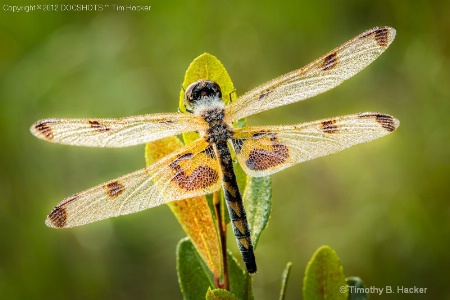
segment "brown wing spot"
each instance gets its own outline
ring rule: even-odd
[[[247,167],[252,170],[259,171],[265,170],[278,165],[286,161],[289,156],[289,149],[285,145],[278,143],[274,143],[272,146],[273,150],[271,151],[264,149],[253,149],[250,153],[249,157],[246,162]]]
[[[185,171],[181,171],[181,167],[177,164],[177,172],[171,180],[177,184],[181,188],[187,191],[197,190],[200,189],[204,189],[211,186],[217,182],[219,178],[219,175],[217,171],[207,166],[200,166],[195,169],[190,175],[187,175]]]
[[[269,90],[270,91],[267,91],[261,94],[260,95],[258,99],[258,100],[262,100],[266,97],[271,93],[273,92]]]
[[[320,66],[320,68],[324,71],[326,71],[332,69],[336,66],[338,62],[336,53],[332,53],[325,57],[323,62]]]
[[[321,130],[326,133],[332,134],[339,133],[339,132],[338,128],[336,124],[336,120],[329,120],[327,121],[323,121],[321,126]]]
[[[51,225],[57,228],[64,228],[67,222],[67,212],[65,208],[64,207],[56,206],[50,213],[47,217],[48,220]]]
[[[91,127],[92,128],[100,132],[106,132],[110,130],[111,130],[111,128],[104,124],[102,124],[95,120],[90,120],[88,121]]]
[[[117,197],[125,191],[125,186],[118,181],[113,181],[109,183],[107,183],[104,187],[104,188],[108,197],[112,199],[116,198]]]
[[[192,159],[193,155],[192,153],[184,153],[186,154],[179,155],[177,159],[172,162],[169,166],[176,171],[171,181],[175,182],[179,187],[185,190],[190,191],[198,189],[203,189],[208,187],[214,184],[218,181],[219,177],[217,171],[207,166],[199,166],[188,176],[179,164],[180,161]],[[212,148],[208,147],[205,151],[210,152],[206,155],[215,155]]]
[[[389,43],[389,41],[388,36],[389,32],[387,28],[380,28],[375,31],[375,40],[379,46],[383,47],[387,47]]]
[[[52,124],[54,122],[48,121],[42,121],[38,123],[33,127],[47,140],[52,140],[54,136],[53,133],[51,126],[48,124]]]
[[[372,29],[360,34],[359,37],[361,39],[373,34],[375,32],[380,29],[384,29],[382,28],[376,27]]]
[[[390,132],[394,131],[396,128],[395,121],[393,117],[388,115],[377,113],[366,113],[362,114],[359,114],[360,119],[361,118],[368,117],[375,117],[376,121],[377,122],[385,129]]]

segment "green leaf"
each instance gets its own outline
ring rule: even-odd
[[[183,294],[183,299],[190,300],[204,299],[206,291],[211,287],[215,288],[212,276],[207,267],[196,251],[194,246],[188,238],[184,238],[177,244],[177,268],[178,278],[182,294]]]
[[[233,294],[226,290],[222,289],[213,289],[215,290],[208,289],[207,293],[206,294],[206,300],[236,300],[239,298],[236,298]]]
[[[347,285],[340,260],[335,251],[328,246],[321,246],[315,253],[309,262],[305,273],[303,291],[304,300],[346,300],[348,296]]]
[[[253,299],[252,288],[252,277],[245,271],[241,267],[235,258],[229,250],[228,253],[228,267],[230,286],[230,291],[239,299],[245,300],[249,300]]]
[[[243,197],[246,207],[251,234],[251,237],[255,250],[262,231],[267,225],[270,216],[272,191],[271,184],[271,179],[269,176],[256,178],[248,176],[247,184],[244,193]]]
[[[285,297],[285,295],[287,287],[287,282],[289,277],[292,264],[291,262],[288,262],[284,271],[283,270],[282,278],[280,294],[279,300],[283,300]]]
[[[348,296],[348,300],[367,300],[368,296],[365,292],[365,287],[363,281],[358,277],[347,277],[346,280],[348,288],[349,295]]]

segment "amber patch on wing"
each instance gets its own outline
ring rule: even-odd
[[[393,117],[388,115],[376,113],[366,113],[364,114],[360,114],[359,116],[360,118],[369,117],[375,117],[376,122],[380,124],[383,128],[390,132],[394,131],[396,128],[395,121]]]
[[[51,126],[49,124],[53,123],[52,122],[46,121],[42,121],[38,123],[33,127],[47,140],[52,140],[54,136],[53,133]]]
[[[104,124],[102,124],[95,120],[90,120],[88,121],[91,127],[92,128],[100,132],[106,132],[110,130],[111,128]]]
[[[247,167],[252,170],[259,171],[266,170],[270,168],[274,167],[285,162],[289,156],[289,149],[284,145],[279,143],[275,143],[277,144],[272,145],[272,150],[261,149],[257,148],[252,150],[246,162]]]
[[[118,181],[114,181],[107,183],[104,187],[104,188],[108,197],[113,199],[117,197],[125,191],[125,186]]]
[[[380,28],[375,31],[375,40],[379,46],[384,47],[388,46],[389,42],[388,36],[389,32],[387,28]]]
[[[328,121],[323,121],[321,124],[321,130],[326,133],[332,134],[339,133],[338,127],[336,124],[336,120],[326,120]]]
[[[320,66],[321,69],[325,71],[332,69],[336,66],[338,62],[336,53],[332,53],[325,57],[323,62]]]
[[[68,217],[66,209],[63,207],[56,206],[50,213],[47,217],[51,225],[57,228],[64,228],[67,222],[67,217]]]
[[[177,184],[180,188],[187,191],[191,191],[200,189],[204,189],[213,185],[218,181],[219,175],[217,171],[213,169],[208,166],[200,166],[195,168],[193,172],[189,175],[184,171],[180,171],[175,174],[171,180]]]
[[[186,191],[192,191],[207,188],[216,184],[219,179],[219,174],[217,170],[215,170],[213,165],[207,165],[208,161],[203,159],[200,164],[196,164],[196,159],[192,153],[184,153],[171,163],[170,166],[175,172],[171,179],[177,186]],[[205,149],[202,154],[203,155],[208,158],[215,157],[213,152],[210,152],[211,149]]]
[[[251,138],[237,138],[232,140],[236,153],[241,155],[246,158],[245,163],[250,170],[263,171],[284,163],[290,156],[288,147],[282,143],[278,142],[278,138],[276,133],[266,131],[266,130],[251,132]]]

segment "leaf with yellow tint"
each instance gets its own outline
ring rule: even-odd
[[[203,260],[216,278],[220,277],[222,273],[222,259],[219,240],[213,219],[209,208],[205,196],[201,196],[184,200],[175,201],[168,203],[168,205],[191,240]],[[184,145],[177,137],[173,136],[167,138],[148,143],[146,144],[145,155],[147,167],[161,158]]]
[[[233,294],[226,290],[222,289],[213,289],[215,290],[208,289],[205,299],[208,300],[237,300],[237,299]]]
[[[192,61],[185,74],[185,76],[180,93],[179,108],[181,112],[186,113],[186,109],[184,103],[184,91],[190,84],[199,80],[210,80],[216,82],[221,88],[223,99],[226,105],[235,100],[236,96],[235,89],[228,73],[222,63],[214,56],[208,53],[203,53]],[[187,133],[182,135],[186,144],[198,138],[197,133]]]

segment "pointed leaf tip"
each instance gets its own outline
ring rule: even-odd
[[[287,286],[287,282],[289,277],[292,264],[291,262],[288,262],[284,271],[283,270],[282,278],[280,294],[279,300],[283,300],[285,297]]]
[[[328,246],[321,246],[314,254],[307,266],[304,279],[303,292],[304,299],[311,300],[322,300],[326,299],[329,300],[333,299],[340,300],[346,300],[348,296],[347,284],[339,258],[333,249]]]
[[[271,201],[272,195],[271,180],[270,176],[256,178],[256,177],[247,176],[247,182],[243,196],[244,201],[247,209],[249,226],[251,230],[251,237],[255,250],[260,236],[260,235],[267,226],[271,210]]]
[[[177,268],[178,278],[182,294],[183,294],[183,299],[190,300],[203,299],[205,296],[205,292],[211,287],[215,287],[211,274],[208,271],[206,266],[196,251],[194,246],[188,238],[184,238],[177,244]]]
[[[230,292],[226,290],[222,289],[213,289],[215,290],[208,289],[207,293],[206,294],[206,300],[237,300],[237,298]]]

